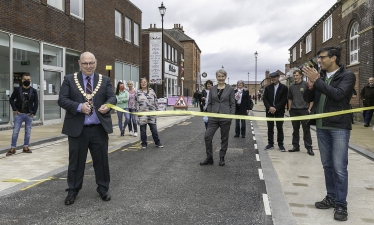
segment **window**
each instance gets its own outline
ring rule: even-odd
[[[63,0],[48,0],[47,3],[47,4],[52,6],[60,10],[64,11],[65,9],[65,1]]]
[[[359,25],[356,21],[352,26],[350,34],[350,63],[354,63],[358,62],[359,41]]]
[[[179,62],[177,60],[178,52],[175,48],[175,52],[174,57],[175,57],[174,61],[177,62]]]
[[[168,55],[167,59],[170,60],[171,58],[171,47],[172,46],[168,45]]]
[[[302,56],[302,42],[300,42],[300,53],[299,58],[303,57]]]
[[[164,42],[164,59],[168,58],[167,57],[167,43]]]
[[[77,0],[73,1],[70,1],[70,11],[71,15],[73,15],[83,19],[84,18],[83,14],[84,4],[83,6],[84,2],[83,0]]]
[[[332,37],[332,17],[330,14],[329,18],[326,19],[323,23],[323,42],[327,41],[328,40]]]
[[[175,48],[171,47],[171,60],[173,63],[174,59],[174,49]]]
[[[296,47],[295,48],[294,46],[292,55],[293,59],[293,62],[296,61]]]
[[[125,40],[131,42],[131,20],[129,18],[125,17]]]
[[[136,23],[134,23],[134,44],[138,46],[139,46],[139,25]]]
[[[118,37],[122,38],[122,14],[120,12],[116,11],[115,12],[115,35]]]
[[[306,53],[310,52],[311,51],[312,43],[312,38],[310,33],[306,38]]]

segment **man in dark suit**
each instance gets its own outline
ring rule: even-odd
[[[263,96],[263,100],[266,110],[266,117],[273,118],[284,118],[285,108],[287,102],[288,88],[284,85],[279,82],[279,74],[276,72],[274,72],[269,75],[271,79],[271,84],[265,87],[265,91]],[[284,144],[283,121],[276,121],[277,133],[277,140],[280,151],[285,152]],[[267,121],[268,131],[268,145],[264,148],[267,150],[274,148],[274,121]]]
[[[24,153],[33,153],[28,147],[31,134],[32,122],[38,108],[38,97],[36,89],[35,89],[30,86],[31,82],[31,77],[29,73],[24,73],[21,78],[22,80],[22,86],[15,88],[9,100],[13,111],[14,117],[14,125],[12,137],[11,148],[6,154],[6,156],[10,156],[16,153],[16,143],[18,139],[18,136],[22,123],[25,122],[25,134],[23,150]]]
[[[68,188],[66,190],[68,194],[65,200],[65,204],[69,205],[73,204],[76,197],[82,186],[87,153],[87,149],[89,149],[92,157],[97,185],[97,190],[103,201],[109,201],[111,197],[108,191],[109,187],[110,178],[108,158],[108,134],[113,132],[110,110],[105,103],[116,104],[116,98],[113,91],[111,83],[108,77],[95,73],[97,61],[94,55],[89,52],[83,52],[79,61],[81,72],[65,76],[61,88],[58,102],[59,106],[66,110],[66,114],[62,130],[62,133],[68,135],[69,147]]]

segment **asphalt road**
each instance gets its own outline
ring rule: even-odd
[[[263,201],[263,195],[266,191],[265,182],[259,178],[258,170],[262,166],[256,159],[252,131],[247,120],[247,138],[233,138],[235,125],[233,120],[230,133],[229,147],[226,157],[226,166],[222,167],[218,166],[218,152],[220,145],[220,131],[216,133],[213,143],[215,164],[207,166],[200,166],[199,162],[205,158],[205,149],[204,136],[205,128],[201,117],[195,117],[158,132],[164,149],[156,148],[149,137],[148,149],[140,149],[140,142],[125,146],[121,149],[109,155],[111,175],[110,193],[113,199],[108,202],[103,202],[96,191],[96,187],[92,163],[87,163],[83,187],[72,206],[64,206],[66,182],[66,172],[56,175],[60,180],[47,181],[26,190],[17,192],[0,198],[0,224],[236,224],[273,224],[271,216],[266,216]]]

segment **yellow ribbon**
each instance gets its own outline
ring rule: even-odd
[[[303,116],[289,117],[280,118],[264,117],[253,116],[241,115],[226,114],[214,113],[205,112],[189,111],[159,111],[137,112],[130,112],[133,114],[140,116],[149,116],[172,115],[182,115],[205,116],[218,118],[235,119],[251,120],[266,121],[291,121],[306,120],[319,119],[329,117],[346,114],[356,112],[360,112],[364,110],[369,110],[374,109],[374,105],[369,107],[365,107],[347,110],[344,110],[333,112],[317,114]],[[122,112],[131,113],[115,105],[107,103],[107,106],[118,111]]]
[[[49,178],[37,180],[29,180],[16,178],[4,180],[0,180],[0,182],[18,183],[33,182],[45,181],[52,180],[58,180],[67,179],[65,178],[59,178],[53,177],[49,177]]]

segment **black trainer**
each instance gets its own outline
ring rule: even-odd
[[[334,219],[337,220],[342,221],[346,221],[348,216],[347,207],[343,205],[337,204],[339,205],[336,205],[334,212]]]
[[[316,208],[320,209],[324,209],[335,208],[335,201],[331,198],[327,196],[322,200],[323,201],[317,202],[315,204]]]

